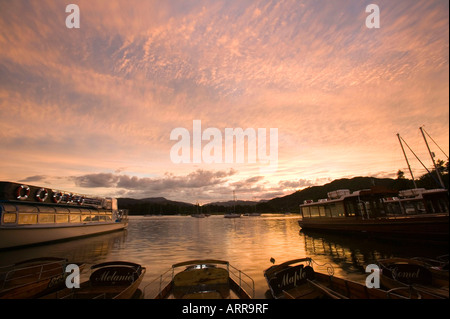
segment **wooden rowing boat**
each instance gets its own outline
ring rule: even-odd
[[[391,258],[387,259],[378,260],[378,264],[381,270],[380,279],[381,285],[387,289],[395,289],[407,287],[412,287],[419,292],[424,299],[449,299],[449,278],[448,263],[446,270],[444,264],[439,265],[437,261],[426,260],[418,258]]]
[[[42,257],[25,260],[11,265],[0,267],[0,299],[26,299],[35,298],[40,296],[62,288],[65,282],[65,278],[67,277],[66,268],[69,263],[67,259],[54,257]],[[76,263],[81,271],[85,264]]]
[[[303,258],[288,261],[279,265],[274,265],[264,271],[264,275],[269,286],[272,297],[278,299],[317,299],[321,298],[326,299],[405,299],[406,297],[380,289],[374,288],[369,288],[362,284],[334,276],[332,266],[328,267],[329,274],[320,273],[315,271],[312,266],[313,260],[310,258]]]
[[[122,261],[113,261],[95,265],[91,267],[91,274],[88,280],[80,284],[80,288],[65,288],[42,297],[42,299],[130,299],[142,292],[138,288],[146,272],[146,268],[138,264]]]
[[[192,260],[174,264],[171,268],[148,284],[145,289],[145,297],[149,296],[153,299],[251,299],[254,295],[254,283],[253,279],[241,271],[230,265],[227,261],[208,259],[206,260]]]

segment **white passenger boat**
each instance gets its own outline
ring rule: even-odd
[[[302,219],[297,222],[303,230],[329,231],[347,235],[359,234],[389,239],[406,239],[448,244],[449,238],[449,207],[448,190],[442,189],[426,190],[422,189],[406,190],[399,193],[386,190],[374,186],[370,189],[362,190],[351,193],[350,190],[340,190],[328,193],[328,198],[315,202],[311,200],[306,201],[300,206]]]
[[[128,224],[127,210],[118,210],[117,200],[113,198],[105,198],[93,197],[40,187],[8,182],[0,182],[0,249],[39,244],[48,242],[92,235],[124,229]]]

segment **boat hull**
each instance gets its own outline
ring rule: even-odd
[[[90,270],[97,269],[91,273],[89,280],[82,283],[79,288],[67,288],[42,296],[41,299],[133,299],[146,273],[146,268],[134,263],[118,261],[112,262],[107,262],[93,266]]]
[[[364,284],[341,278],[334,276],[332,268],[327,269],[330,274],[316,272],[312,267],[312,258],[303,258],[286,262],[282,264],[272,266],[265,271],[264,274],[272,295],[275,299],[373,299],[406,299],[406,297],[377,288],[369,288]]]
[[[387,289],[398,290],[398,288],[412,288],[418,292],[423,299],[449,298],[449,271],[431,265],[416,259],[394,258],[378,260],[381,271],[380,282],[381,280],[381,285]],[[399,290],[400,292],[407,293],[407,290]]]
[[[0,267],[0,299],[28,299],[43,295],[62,288],[65,284],[65,280],[68,274],[65,270],[68,263],[67,259],[51,257],[44,257],[27,260],[10,266]],[[85,265],[76,263],[81,272]]]
[[[332,232],[336,232],[342,234],[364,234],[376,237],[380,237],[404,239],[414,239],[448,243],[449,237],[449,215],[436,215],[430,216],[391,218],[384,218],[364,220],[356,218],[304,218],[298,221],[300,227],[305,230],[315,230]]]
[[[5,249],[46,243],[55,241],[66,240],[73,238],[89,236],[121,230],[127,227],[127,222],[110,222],[112,223],[85,224],[69,225],[65,226],[61,225],[49,226],[44,226],[38,225],[19,227],[4,227],[0,228],[0,249]]]

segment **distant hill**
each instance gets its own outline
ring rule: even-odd
[[[403,178],[394,179],[386,178],[362,177],[355,177],[350,179],[340,179],[321,186],[314,186],[298,191],[286,196],[271,199],[271,200],[258,202],[252,201],[236,201],[214,202],[203,205],[201,209],[205,213],[221,213],[229,212],[232,206],[236,205],[236,212],[243,214],[256,211],[262,213],[299,212],[299,205],[305,200],[316,200],[327,197],[327,193],[333,191],[341,189],[348,189],[352,192],[377,186],[396,191],[413,188],[413,181]],[[141,199],[123,198],[118,199],[119,207],[129,209],[130,215],[137,214],[190,214],[194,212],[194,204],[169,200],[163,197]],[[416,181],[418,187],[431,188],[437,188],[430,175],[425,175]],[[443,176],[446,188],[448,189],[448,172]]]
[[[121,209],[128,209],[130,215],[143,215],[147,214],[151,215],[166,214],[188,214],[192,213],[194,205],[190,203],[169,200],[163,197],[157,197],[153,198],[136,199],[130,198],[118,198],[118,204]]]

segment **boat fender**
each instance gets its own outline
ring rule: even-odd
[[[55,203],[60,203],[60,202],[62,199],[63,194],[60,192],[53,192],[52,201]]]
[[[44,188],[41,188],[37,191],[36,196],[36,197],[39,202],[43,202],[47,199],[48,195],[48,191]]]
[[[71,193],[67,193],[69,194],[64,194],[62,200],[66,203],[68,204],[73,203],[73,194]]]
[[[83,205],[85,200],[86,199],[82,196],[79,196],[77,200],[78,205]]]
[[[26,185],[22,185],[18,187],[16,191],[16,198],[19,200],[23,200],[27,199],[30,194],[30,187]]]

